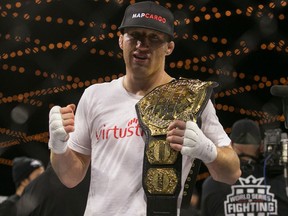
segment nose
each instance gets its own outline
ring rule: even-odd
[[[147,38],[143,37],[142,38],[137,40],[136,48],[143,48],[141,49],[145,48],[144,49],[149,47],[149,44]]]

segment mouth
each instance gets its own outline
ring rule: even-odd
[[[143,62],[148,60],[149,58],[147,54],[135,53],[134,52],[133,57],[136,62]]]

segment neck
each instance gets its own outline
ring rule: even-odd
[[[126,75],[124,76],[123,81],[123,86],[126,90],[127,91],[133,94],[143,96],[150,92],[151,91],[158,86],[165,84],[171,81],[173,78],[170,76],[165,72],[160,75],[155,76],[151,77],[141,78],[130,77]]]

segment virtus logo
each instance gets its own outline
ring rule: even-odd
[[[96,139],[99,140],[106,140],[112,137],[112,138],[119,139],[127,137],[136,136],[143,136],[144,134],[143,130],[140,127],[140,125],[137,118],[134,118],[129,121],[128,120],[127,126],[123,127],[116,125],[115,125],[111,127],[107,127],[105,124],[101,126],[99,130],[97,131],[96,132]]]

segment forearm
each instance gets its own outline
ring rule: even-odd
[[[207,164],[206,165],[213,179],[217,181],[223,182],[227,184],[234,184],[238,179],[241,176],[240,163],[239,159],[235,151],[230,146],[228,147],[217,147],[217,155],[216,159],[212,162]]]
[[[51,164],[55,172],[60,180],[65,186],[70,188],[74,187],[80,183],[83,179],[85,176],[90,163],[90,156],[86,156],[82,154],[80,154],[72,150],[68,147],[66,152],[63,154],[56,154],[51,151]]]

